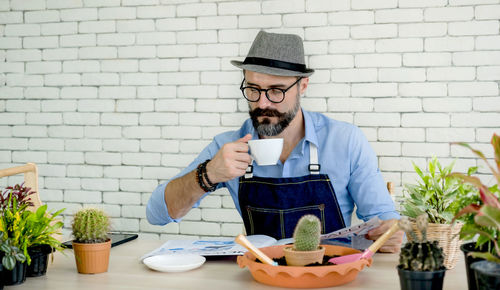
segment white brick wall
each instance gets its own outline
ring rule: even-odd
[[[12,0],[0,2],[0,158],[2,167],[28,162],[39,163],[41,198],[54,208],[67,207],[66,225],[72,212],[83,206],[99,205],[112,216],[115,230],[141,231],[144,236],[158,239],[195,236],[233,236],[242,231],[241,221],[226,190],[221,190],[204,198],[199,209],[192,210],[183,222],[162,227],[150,226],[145,219],[145,206],[151,192],[157,184],[173,177],[218,133],[238,128],[247,115],[248,108],[238,90],[242,73],[228,62],[232,59],[243,59],[259,29],[296,33],[304,38],[307,64],[316,70],[302,103],[304,107],[360,126],[377,153],[383,176],[395,182],[400,193],[401,182],[411,182],[415,176],[411,161],[422,167],[433,154],[447,163],[458,157],[457,170],[478,164],[470,153],[449,143],[464,140],[486,151],[492,132],[500,133],[500,33],[500,0],[291,0],[232,0],[152,1],[148,0],[116,1],[88,0],[84,1]]]

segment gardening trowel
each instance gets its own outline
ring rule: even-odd
[[[257,248],[243,235],[241,234],[235,238],[235,242],[241,245],[247,249],[264,263],[270,265],[274,266],[278,266],[278,263],[274,261]]]
[[[328,261],[331,263],[338,264],[343,264],[353,262],[362,259],[369,259],[395,232],[399,229],[398,222],[395,222],[390,228],[362,253],[358,253],[332,258]]]

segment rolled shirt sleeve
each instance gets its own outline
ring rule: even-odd
[[[173,222],[180,222],[183,218],[174,219],[169,215],[167,206],[165,200],[165,189],[170,181],[183,176],[192,171],[201,163],[208,159],[211,159],[219,149],[219,147],[215,139],[189,164],[189,165],[178,174],[170,180],[159,185],[153,192],[147,203],[146,211],[146,215],[148,222],[154,225],[164,225]],[[210,193],[205,193],[193,206],[193,208],[198,207],[202,199]]]

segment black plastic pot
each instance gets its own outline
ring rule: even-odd
[[[4,285],[8,286],[9,285],[16,285],[24,283],[26,279],[26,272],[27,266],[26,262],[20,264],[17,260],[16,263],[13,269],[9,270],[3,269],[2,274],[2,279],[4,283]]]
[[[476,242],[469,242],[469,243],[462,244],[460,248],[463,253],[464,253],[467,278],[468,288],[470,290],[477,290],[475,272],[470,268],[472,263],[483,260],[482,258],[476,258],[469,255],[470,252],[485,252],[487,248],[487,245],[483,245],[480,249],[476,249],[475,244],[476,246]]]
[[[2,265],[3,252],[0,252],[0,290],[3,290],[4,286],[3,277],[3,263]]]
[[[475,272],[476,280],[476,286],[478,290],[500,289],[500,264],[484,260],[482,261],[475,262],[471,265],[471,269]]]
[[[402,290],[442,290],[444,277],[446,269],[444,267],[442,270],[434,271],[410,271],[401,269],[399,265],[397,268],[400,281],[400,285]]]
[[[31,264],[27,268],[27,277],[36,277],[45,275],[48,267],[49,255],[52,251],[51,247],[47,245],[40,245],[28,248],[28,252],[30,256],[31,260]]]

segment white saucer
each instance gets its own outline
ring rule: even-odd
[[[170,254],[168,255],[160,255],[149,257],[143,260],[143,263],[150,268],[157,271],[166,272],[181,272],[191,270],[200,267],[206,260],[206,258],[202,256],[194,254]]]

